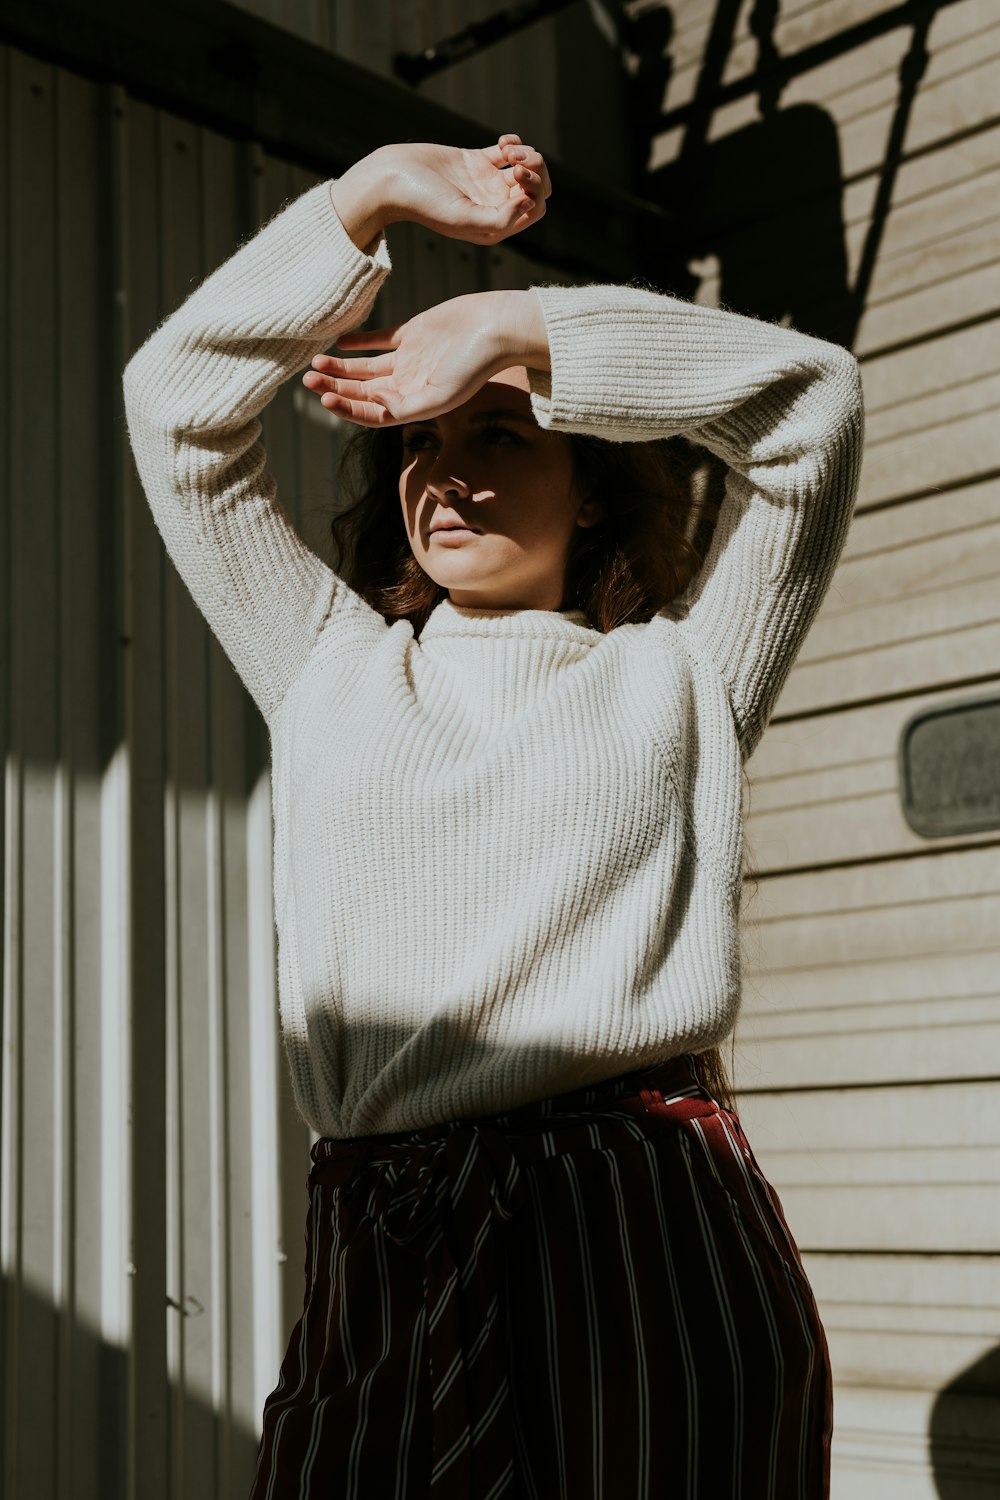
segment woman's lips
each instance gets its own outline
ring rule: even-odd
[[[459,527],[448,527],[446,528],[438,528],[430,533],[431,538],[442,540],[452,540],[459,541],[481,534],[471,528]]]

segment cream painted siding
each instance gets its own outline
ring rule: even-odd
[[[922,1500],[1000,1494],[1000,831],[927,840],[914,833],[902,816],[897,755],[902,726],[923,707],[1000,694],[1000,305],[1000,12],[990,0],[911,6],[907,24],[869,33],[838,54],[836,39],[897,9],[885,0],[790,0],[757,8],[756,27],[784,60],[814,47],[814,65],[788,78],[776,110],[818,105],[834,124],[842,177],[817,206],[815,181],[779,176],[756,222],[724,218],[695,254],[696,296],[717,301],[734,264],[753,288],[753,254],[777,254],[795,216],[813,215],[819,228],[794,243],[822,264],[836,249],[827,228],[841,214],[847,287],[861,294],[840,324],[862,362],[868,433],[858,509],[841,566],[750,768],[745,1011],[737,1032],[737,1074],[747,1131],[776,1186],[804,1253],[830,1337],[836,1380],[834,1500]],[[710,104],[700,162],[725,157],[761,120],[759,91],[737,89],[760,65],[750,5],[683,0],[674,5],[665,127],[651,139],[649,186],[666,183],[694,123],[674,113],[700,93]],[[803,298],[802,320],[825,315]]]

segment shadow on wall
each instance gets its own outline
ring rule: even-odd
[[[679,240],[670,255],[649,253],[639,273],[655,287],[683,296],[697,296],[852,347],[864,313],[886,225],[914,101],[928,61],[927,39],[935,14],[945,0],[929,0],[914,17],[898,74],[896,98],[861,243],[850,259],[842,205],[844,184],[837,127],[832,115],[815,103],[781,104],[786,85],[802,70],[794,57],[781,57],[774,35],[780,0],[757,0],[748,17],[757,57],[745,81],[734,87],[726,72],[744,0],[715,0],[694,83],[682,107],[664,109],[667,90],[676,73],[674,8],[658,0],[633,0],[624,7],[620,38],[631,81],[627,90],[634,191],[668,209],[678,224]],[[995,1474],[1000,1423],[1000,1346],[949,1383],[935,1398],[929,1433],[934,1482],[941,1500],[966,1500]],[[725,100],[756,97],[758,118],[711,139],[713,121]],[[850,52],[836,35],[808,48],[809,68]],[[656,166],[656,151],[670,159]]]
[[[750,17],[757,62],[736,95],[756,99],[759,118],[715,139],[709,138],[743,0],[717,0],[692,91],[685,106],[665,112],[662,101],[675,70],[671,52],[675,26],[670,6],[631,7],[621,37],[631,67],[630,124],[636,188],[645,196],[669,209],[680,225],[681,241],[667,265],[659,257],[642,265],[641,274],[653,284],[682,296],[695,296],[706,279],[718,280],[710,298],[734,310],[778,321],[849,347],[854,343],[881,243],[914,98],[927,61],[926,39],[936,8],[930,3],[912,27],[910,45],[900,66],[897,100],[865,236],[854,273],[850,276],[842,202],[843,183],[837,126],[828,112],[812,102],[782,106],[781,94],[799,70],[794,57],[782,58],[773,39],[779,0],[757,0]],[[836,36],[808,50],[810,69],[841,53],[842,41]],[[667,142],[675,131],[681,138],[668,163],[648,169],[659,138]]]
[[[986,1496],[983,1479],[996,1481],[1000,1435],[1000,1349],[999,1345],[963,1371],[936,1395],[930,1425],[930,1448],[934,1479],[940,1500],[968,1500],[971,1495]]]
[[[0,1445],[0,1491],[25,1500],[72,1494],[78,1500],[127,1500],[127,1496],[207,1495],[216,1500],[244,1500],[252,1482],[259,1443],[258,1435],[210,1404],[171,1383],[160,1361],[155,1370],[134,1371],[129,1351],[106,1340],[96,1330],[27,1287],[5,1278],[0,1286],[1,1307],[0,1330],[4,1359],[0,1364]],[[130,1383],[134,1388],[135,1418],[129,1422]]]

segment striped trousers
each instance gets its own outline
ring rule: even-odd
[[[499,1114],[398,1134],[316,1142],[309,1182],[305,1301],[265,1415],[252,1500],[705,1500],[823,1500],[828,1495],[832,1401],[827,1345],[810,1287],[774,1190],[760,1171],[738,1121],[700,1088],[688,1057]]]

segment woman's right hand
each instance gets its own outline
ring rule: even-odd
[[[402,143],[382,146],[353,166],[331,185],[332,199],[345,226],[358,245],[367,246],[382,228],[391,222],[412,221],[447,237],[483,245],[493,245],[531,226],[543,216],[552,187],[542,154],[523,144],[517,135],[504,134],[493,147],[467,149],[428,143]]]
[[[549,361],[547,335],[539,301],[532,291],[494,291],[462,295],[430,308],[397,327],[344,334],[338,341],[339,349],[388,351],[371,357],[346,359],[327,355],[316,356],[302,380],[326,408],[342,418],[371,428],[430,420],[466,401],[493,375],[518,364],[547,370]]]

